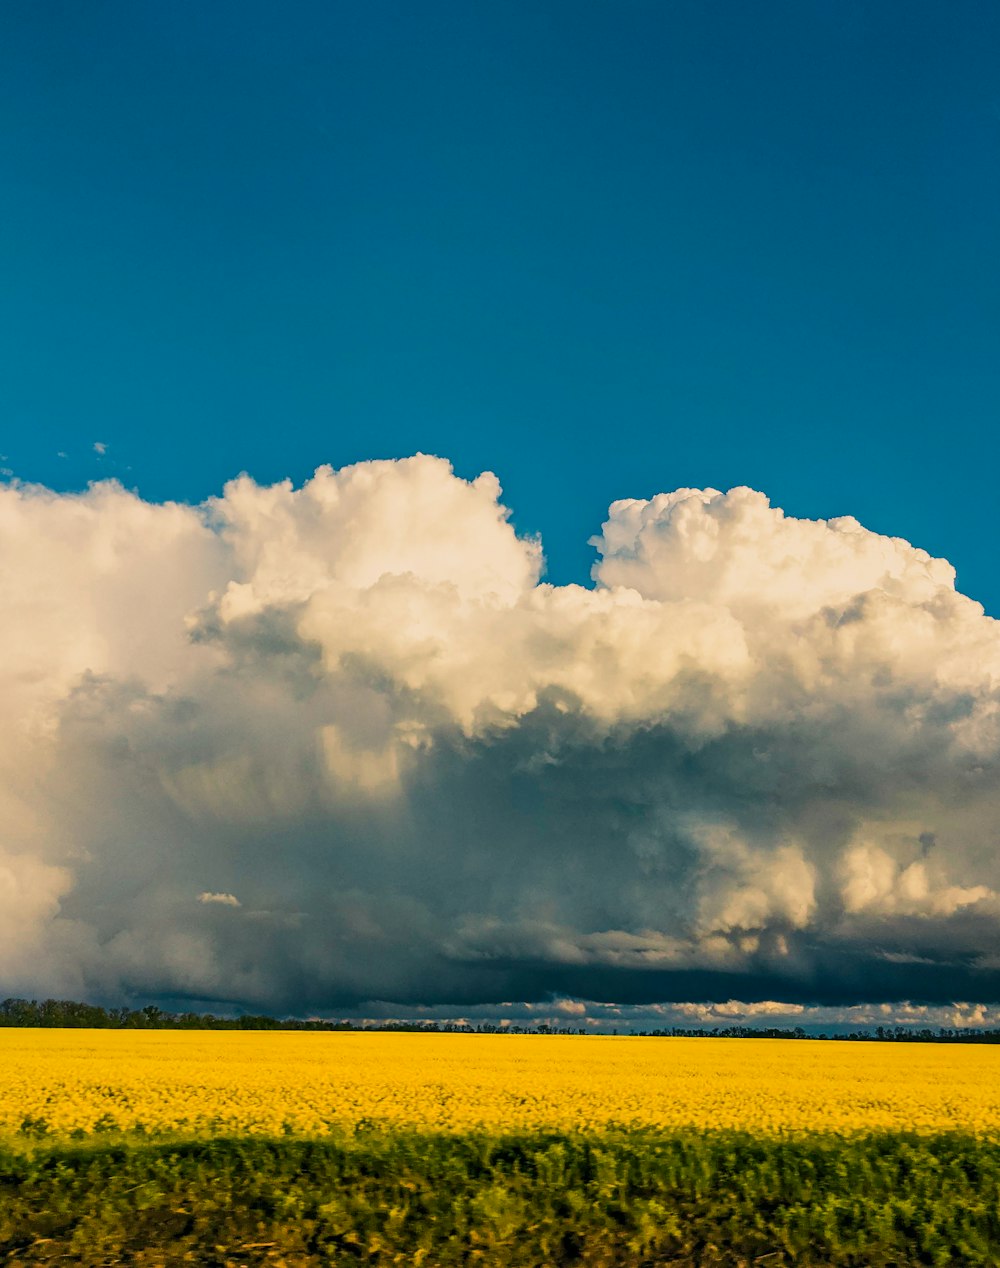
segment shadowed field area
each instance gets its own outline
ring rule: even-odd
[[[895,1133],[759,1137],[742,1132],[422,1133],[363,1128],[326,1139],[224,1137],[148,1142],[135,1137],[10,1144],[0,1152],[0,1250],[5,1262],[174,1265],[308,1264],[527,1265],[909,1265],[996,1264],[1000,1259],[1000,1149],[992,1139],[960,1134],[924,1135]]]

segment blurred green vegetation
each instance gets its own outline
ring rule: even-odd
[[[357,1264],[445,1266],[652,1265],[994,1265],[1000,1262],[1000,1142],[964,1135],[921,1136],[896,1132],[842,1138],[816,1135],[774,1137],[714,1131],[431,1135],[385,1130],[373,1125],[348,1136],[313,1139],[212,1138],[166,1141],[123,1136],[59,1143],[30,1132],[0,1148],[0,1255],[5,1263],[257,1265]]]

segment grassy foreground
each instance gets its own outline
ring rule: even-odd
[[[532,1265],[819,1265],[997,1264],[1000,1260],[1000,1143],[970,1135],[883,1133],[847,1138],[823,1135],[766,1137],[734,1132],[468,1133],[456,1135],[361,1130],[351,1136],[318,1139],[242,1137],[160,1141],[137,1138],[12,1144],[0,1148],[0,1256],[3,1262],[172,1265],[328,1264],[485,1265],[507,1268]]]

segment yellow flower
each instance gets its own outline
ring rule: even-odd
[[[306,1134],[376,1125],[457,1131],[479,1126],[494,1129],[588,1129],[614,1124],[670,1128],[738,1128],[763,1132],[821,1130],[847,1134],[872,1129],[1000,1131],[1000,1046],[620,1037],[365,1033],[0,1030],[0,1132],[66,1135],[120,1129],[152,1132]]]

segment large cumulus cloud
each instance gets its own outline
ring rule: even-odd
[[[713,999],[839,1005],[890,999],[1000,1000],[1000,625],[955,589],[953,568],[903,541],[872,534],[851,518],[815,522],[788,518],[754,490],[688,490],[614,503],[598,537],[592,587],[545,585],[541,543],[516,536],[492,474],[466,483],[442,459],[421,456],[319,471],[301,489],[238,478],[204,507],[148,504],[111,482],[72,497],[14,483],[0,490],[0,984],[9,993],[184,997],[295,1011],[356,1006],[367,1000],[458,1006],[569,995],[626,1004]]]

